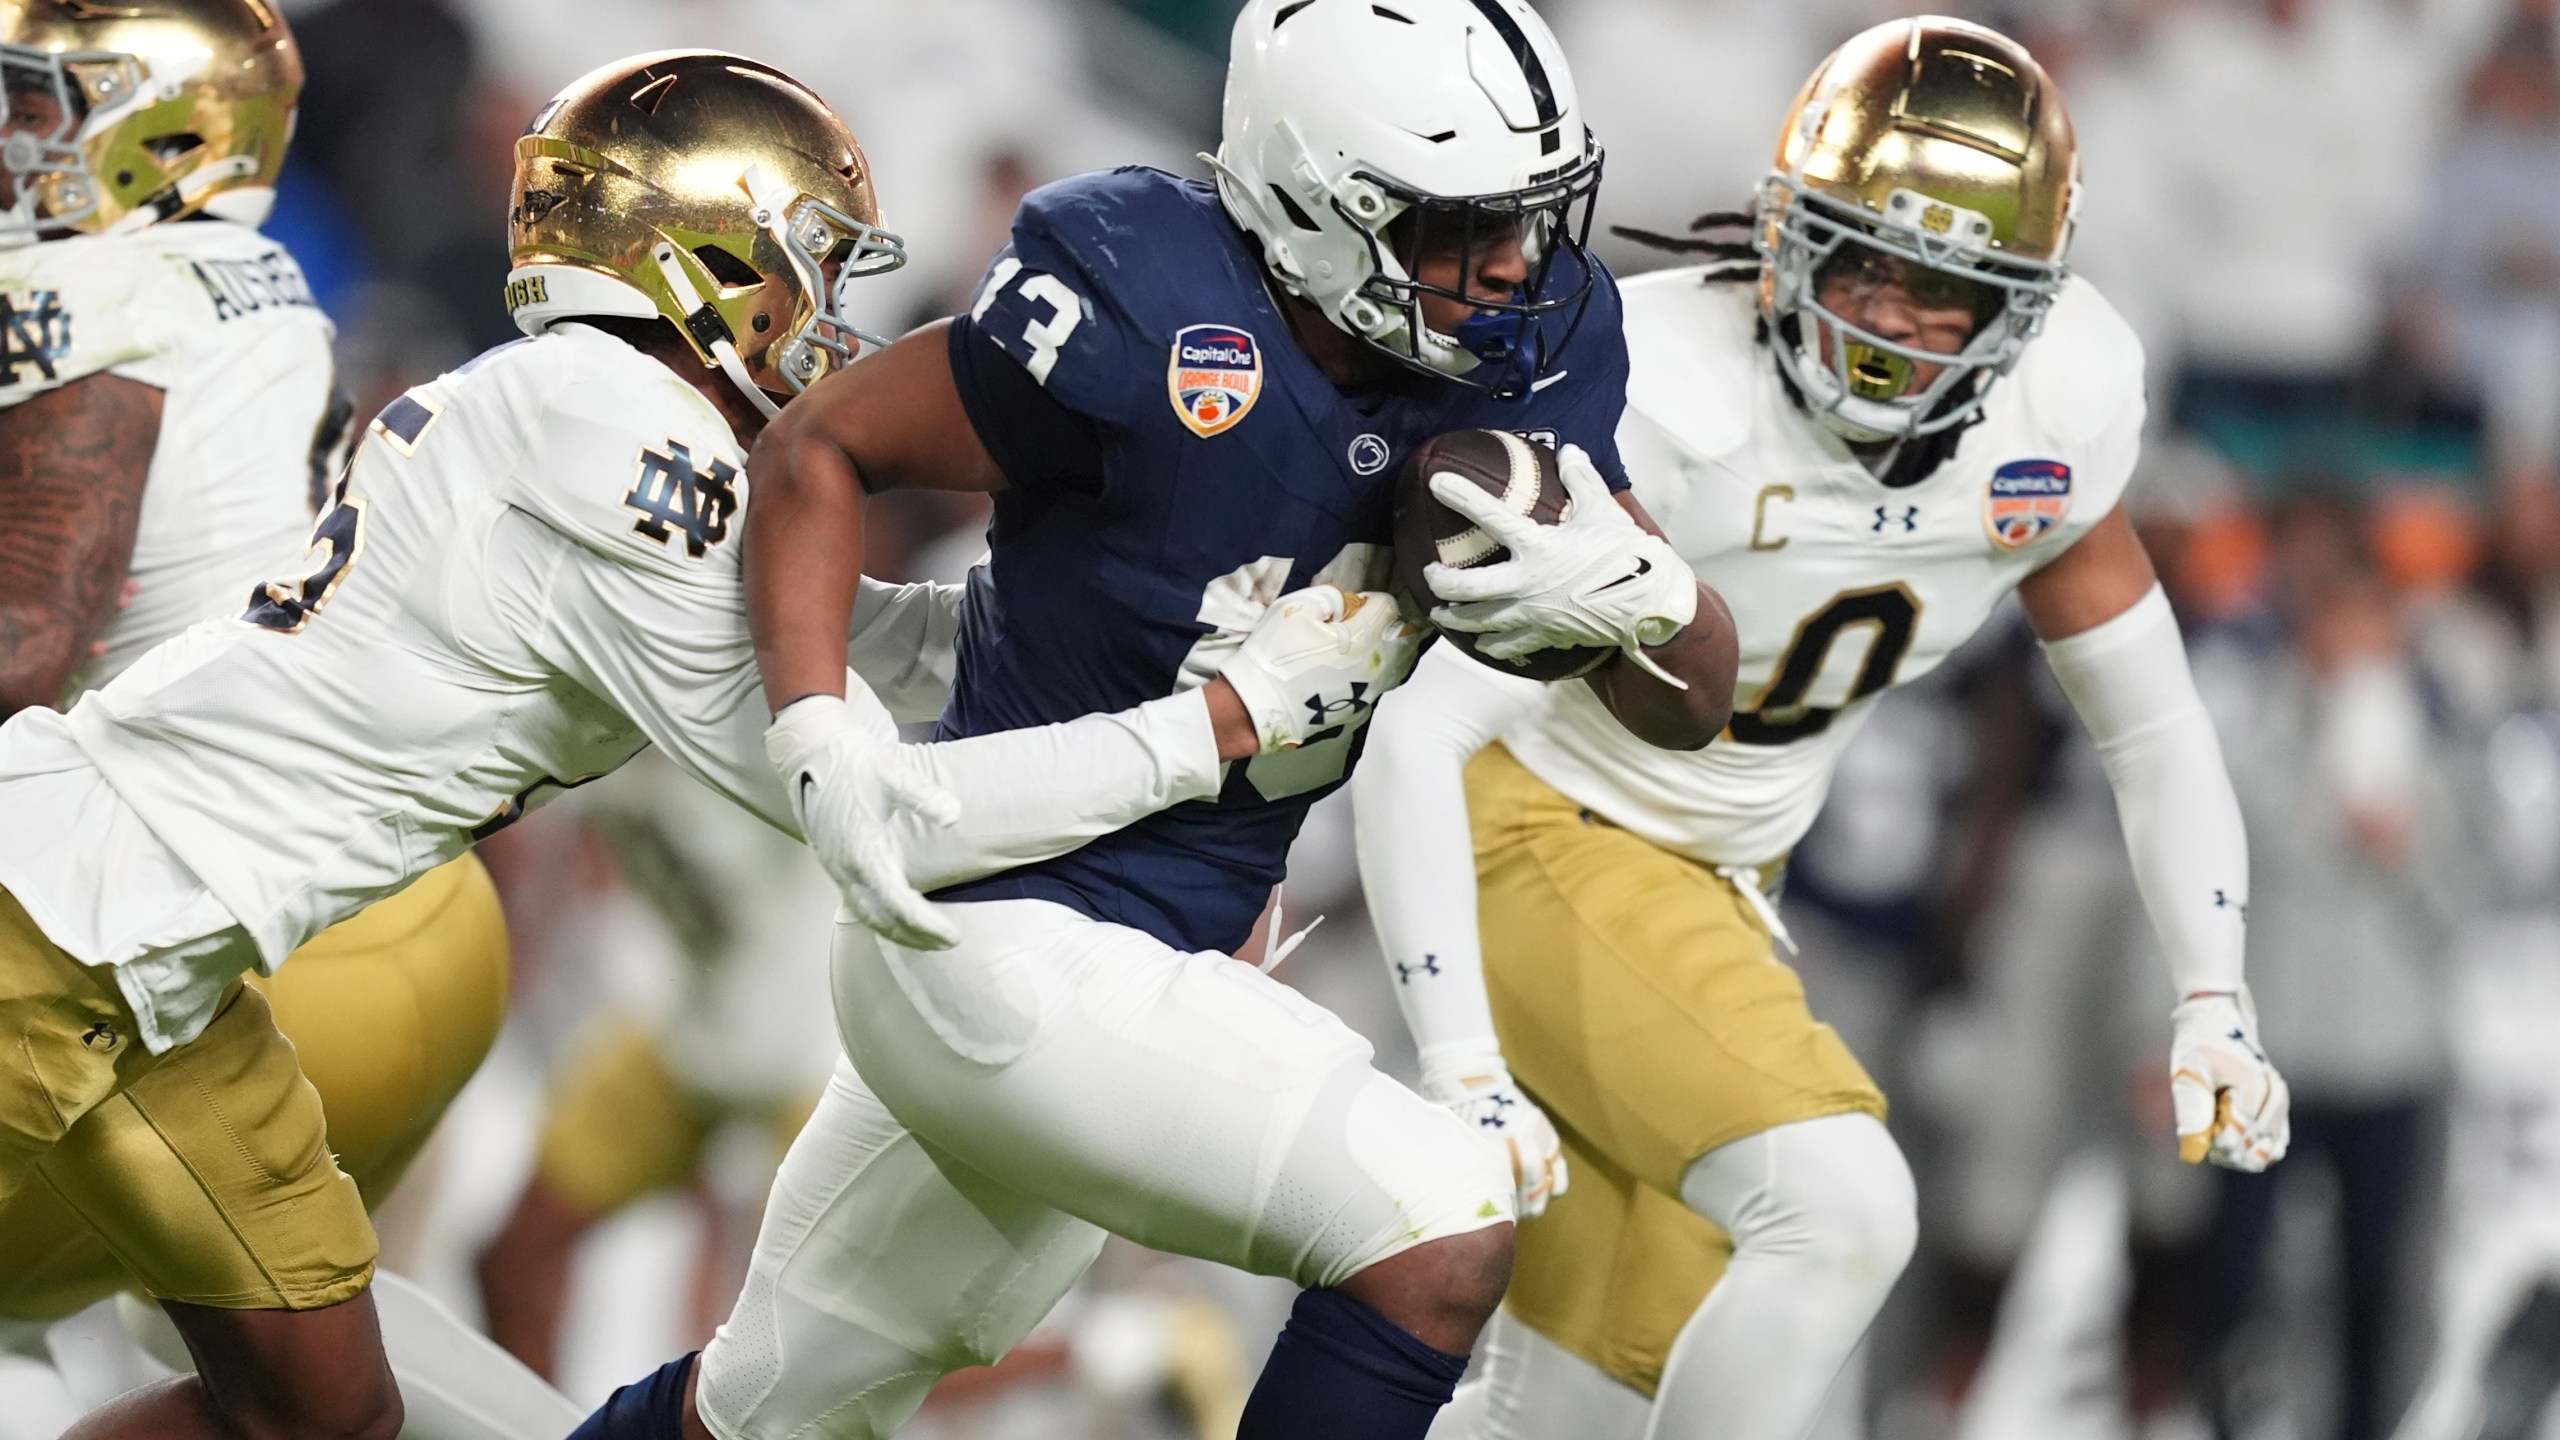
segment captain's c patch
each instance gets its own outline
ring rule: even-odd
[[[1180,420],[1195,434],[1205,438],[1230,429],[1244,418],[1258,397],[1262,380],[1262,364],[1255,338],[1240,328],[1218,325],[1193,325],[1180,330],[1173,340],[1168,376],[1169,393]]]

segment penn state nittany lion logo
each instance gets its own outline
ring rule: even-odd
[[[1249,333],[1236,327],[1203,324],[1185,327],[1174,337],[1168,375],[1169,391],[1179,419],[1194,433],[1204,438],[1217,435],[1239,423],[1251,409],[1261,389],[1262,369],[1257,343]]]
[[[2069,511],[2072,483],[2070,466],[2054,460],[2020,460],[2001,465],[1992,478],[1986,495],[1985,524],[1993,541],[2003,549],[2017,549],[2040,539],[2063,521]]]

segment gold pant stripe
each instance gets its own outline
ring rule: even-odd
[[[1883,1095],[1834,1031],[1812,1018],[1800,981],[1728,879],[1597,817],[1544,783],[1497,743],[1475,757],[1466,775],[1477,860],[1485,971],[1498,1031],[1512,1071],[1566,1134],[1573,1185],[1540,1219],[1522,1224],[1508,1306],[1524,1323],[1649,1394],[1673,1337],[1721,1272],[1730,1242],[1677,1199],[1685,1169],[1708,1150],[1787,1123],[1856,1110],[1883,1116]]]
[[[0,1319],[58,1319],[123,1288],[230,1308],[308,1308],[348,1298],[369,1278],[373,1240],[362,1202],[386,1195],[493,1041],[504,1012],[508,975],[506,936],[495,892],[478,862],[464,856],[311,941],[272,979],[242,992],[198,1041],[172,1054],[184,1062],[93,1108],[0,1209]],[[9,970],[5,906],[0,906],[0,973]],[[241,1043],[258,1029],[276,1042]]]

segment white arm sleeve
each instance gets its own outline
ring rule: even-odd
[[[910,817],[897,821],[910,880],[926,891],[1063,854],[1172,805],[1216,797],[1225,778],[1204,690],[1194,689],[1118,712],[1083,716],[1072,721],[911,747],[933,778],[961,798],[960,825],[945,829],[919,825]]]
[[[945,704],[955,669],[961,586],[931,583],[892,585],[862,576],[848,644],[847,662],[900,725],[936,720]]]
[[[2049,664],[2092,736],[2113,789],[2136,881],[2179,997],[2241,989],[2249,861],[2241,813],[2212,722],[2196,689],[2174,613],[2158,585],[2111,621],[2043,646]]]
[[[1371,724],[1367,749],[1353,780],[1357,850],[1364,889],[1398,1001],[1426,1068],[1437,1055],[1494,1047],[1495,1033],[1482,970],[1474,850],[1462,773],[1471,757],[1538,699],[1544,685],[1499,674],[1442,643],[1425,656],[1407,683],[1381,701]]]
[[[786,833],[798,833],[781,785],[763,751],[767,712],[736,585],[701,583],[622,565],[544,531],[557,560],[535,649],[547,663],[610,705],[689,774]],[[1112,714],[911,748],[960,801],[964,820],[953,830],[906,835],[910,880],[925,890],[1062,854],[1168,806],[1216,795],[1224,777],[1204,692],[1195,690]],[[846,700],[885,738],[895,737],[891,713],[850,673]]]

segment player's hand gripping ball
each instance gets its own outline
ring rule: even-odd
[[[1435,437],[1416,450],[1397,479],[1394,522],[1398,579],[1449,640],[1474,659],[1510,673],[1549,682],[1588,674],[1619,651],[1673,685],[1680,685],[1642,652],[1675,636],[1695,615],[1698,588],[1690,568],[1667,543],[1643,529],[1611,496],[1603,479],[1578,447],[1556,450],[1507,432],[1471,429]]]

